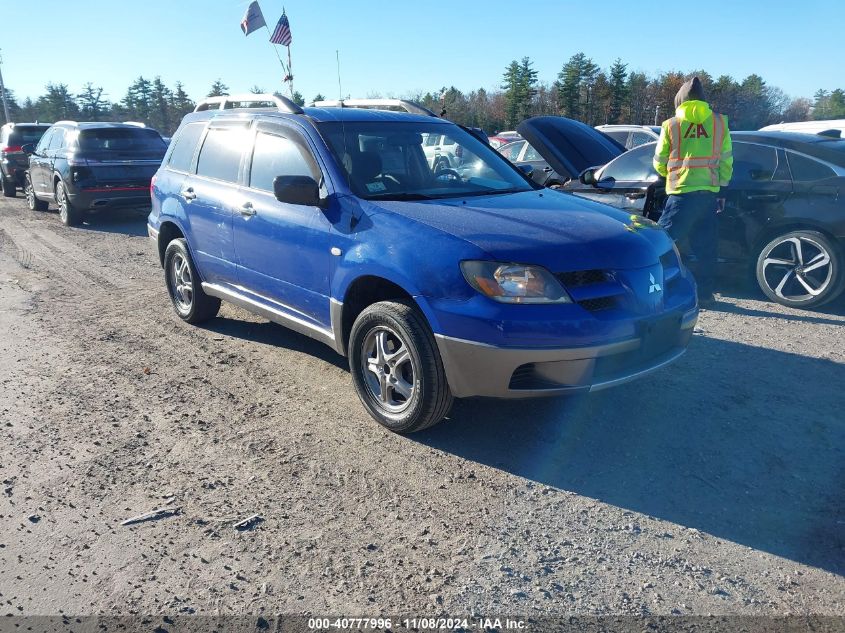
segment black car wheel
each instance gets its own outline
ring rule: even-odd
[[[0,174],[0,186],[2,186],[2,192],[4,197],[12,198],[16,197],[16,184],[14,180],[5,177]]]
[[[73,226],[78,225],[81,221],[81,213],[69,200],[64,183],[60,180],[56,185],[55,194],[56,199],[59,210],[60,221],[67,226]]]
[[[763,247],[757,259],[756,276],[762,291],[772,300],[783,305],[800,308],[817,307],[832,300],[841,292],[843,284],[842,257],[836,245],[823,234],[808,230],[799,230],[786,233],[773,239]]]
[[[200,323],[217,316],[221,303],[220,299],[208,296],[202,289],[200,278],[196,270],[184,239],[180,238],[171,241],[167,247],[164,258],[165,280],[174,309],[180,318],[189,323]]]
[[[358,316],[352,328],[348,349],[351,372],[357,393],[368,412],[381,424],[393,432],[410,433],[430,427],[442,420],[451,408],[453,399],[434,338],[424,317],[412,303],[401,301],[386,301],[371,305]]]
[[[29,175],[27,175],[25,181],[24,192],[29,209],[35,211],[46,211],[48,208],[48,203],[37,198],[34,191],[34,188],[30,179]]]

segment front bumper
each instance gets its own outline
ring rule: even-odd
[[[519,398],[560,395],[601,390],[636,379],[673,362],[685,352],[698,317],[698,309],[694,308],[682,315],[640,324],[640,335],[626,340],[594,346],[565,348],[520,348],[500,347],[439,335],[435,336],[451,391],[456,398],[477,396],[503,398]]]

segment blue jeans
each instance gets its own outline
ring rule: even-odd
[[[699,295],[706,296],[713,293],[715,283],[718,239],[716,194],[709,191],[697,191],[669,196],[658,224],[667,231],[676,243],[686,264],[692,271],[698,283]]]

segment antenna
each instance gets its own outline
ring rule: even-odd
[[[340,50],[336,49],[336,63],[337,67],[338,87],[339,91],[338,98],[341,103],[341,108],[342,106],[343,97],[342,93],[341,76],[340,68],[339,51]]]

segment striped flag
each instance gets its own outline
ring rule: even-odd
[[[290,46],[292,39],[290,27],[288,19],[284,11],[283,14],[279,20],[273,33],[272,34],[270,41],[274,44],[286,46]]]
[[[245,35],[247,35],[262,27],[266,26],[265,20],[259,5],[257,1],[252,1],[248,7],[241,24],[241,28]]]

